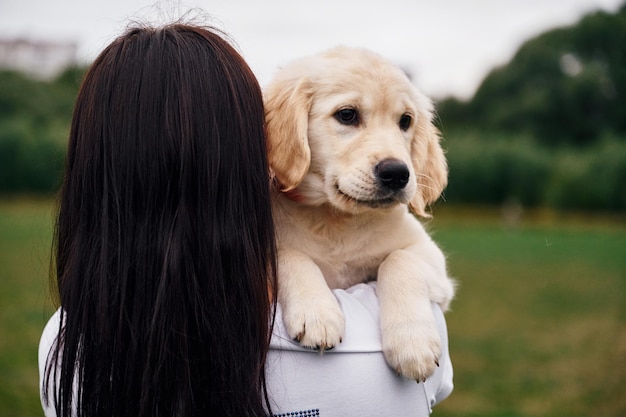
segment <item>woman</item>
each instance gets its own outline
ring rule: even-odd
[[[225,40],[213,31],[174,23],[161,28],[133,28],[116,40],[99,55],[86,74],[75,105],[55,235],[56,286],[62,307],[49,323],[41,355],[47,363],[43,377],[43,403],[47,416],[264,416],[264,365],[271,333],[271,311],[267,283],[274,280],[275,264],[273,225],[270,211],[268,171],[264,139],[262,95],[256,79],[243,59]],[[58,344],[54,332],[61,328]]]
[[[297,415],[345,416],[428,415],[430,406],[450,394],[453,371],[447,354],[445,322],[438,306],[434,306],[444,344],[440,370],[424,385],[401,378],[386,365],[381,351],[377,301],[373,284],[335,292],[347,318],[344,343],[324,356],[305,350],[286,338],[278,309],[277,325],[269,346],[274,314],[272,304],[276,262],[263,122],[263,109],[259,85],[240,55],[216,32],[180,23],[157,28],[133,28],[117,39],[100,54],[86,75],[75,106],[55,236],[55,282],[61,307],[44,328],[39,350],[42,402],[46,416],[220,416]]]

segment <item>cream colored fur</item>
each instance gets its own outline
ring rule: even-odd
[[[344,329],[343,315],[330,289],[347,287],[376,278],[384,353],[391,367],[408,378],[423,380],[434,372],[440,353],[440,340],[430,306],[431,300],[438,303],[446,310],[454,294],[454,284],[447,274],[445,257],[412,212],[425,218],[427,205],[437,200],[447,183],[447,168],[438,133],[432,122],[432,105],[429,99],[416,90],[403,72],[378,55],[365,50],[340,47],[320,54],[298,60],[280,70],[265,91],[266,119],[269,159],[277,189],[274,204],[279,250],[278,297],[287,331],[304,346],[328,350],[341,342]],[[385,190],[376,174],[381,161],[392,160],[407,166],[408,178],[403,189]],[[358,122],[346,123],[339,115],[358,114]]]

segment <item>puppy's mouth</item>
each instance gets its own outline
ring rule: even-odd
[[[353,204],[370,207],[371,208],[387,208],[403,202],[402,197],[404,193],[389,192],[385,193],[377,193],[369,198],[369,196],[365,198],[352,196],[342,191],[337,184],[335,185],[336,195],[340,197],[341,200],[345,201],[349,204]]]

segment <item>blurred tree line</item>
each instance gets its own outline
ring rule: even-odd
[[[450,202],[502,204],[511,201],[528,206],[551,206],[559,208],[592,209],[616,211],[626,211],[626,3],[616,13],[595,12],[583,17],[576,25],[551,30],[524,43],[507,65],[494,69],[483,81],[472,98],[465,102],[452,97],[437,102],[440,126],[445,136],[450,168],[450,182],[445,199]]]
[[[444,135],[450,169],[449,185],[444,196],[447,203],[504,204],[511,201],[526,206],[550,206],[562,209],[626,210],[626,3],[615,13],[595,12],[584,17],[575,25],[549,31],[525,43],[507,65],[494,69],[484,80],[470,101],[447,98],[437,102],[440,127]],[[0,72],[0,193],[53,192],[59,187],[73,105],[85,68],[70,68],[53,81],[36,81],[16,72]]]
[[[79,85],[85,69],[76,67],[68,69],[56,79],[51,81],[34,80],[20,73],[12,71],[0,71],[0,193],[4,194],[21,192],[48,193],[55,191],[60,184],[65,155],[65,150],[71,122],[71,116]]]

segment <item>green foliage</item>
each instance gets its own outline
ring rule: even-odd
[[[57,79],[49,82],[34,80],[15,72],[5,71],[0,73],[0,193],[33,192],[49,192],[58,189],[64,160],[66,140],[68,136],[72,110],[79,83],[84,70],[80,68],[70,68]]]
[[[449,183],[444,195],[446,202],[450,203],[503,205],[512,202],[525,206],[608,211],[626,211],[626,143],[609,135],[601,142],[587,149],[565,148],[552,149],[539,145],[525,136],[497,137],[465,132],[461,133],[449,132],[446,136],[447,155],[449,166]]]
[[[547,186],[547,205],[562,209],[575,207],[580,209],[622,211],[626,211],[626,144],[608,138],[587,152],[562,151],[560,156],[556,161],[556,170]]]
[[[574,26],[551,30],[525,43],[507,65],[493,70],[482,83],[473,98],[466,102],[451,98],[440,101],[437,107],[448,150],[450,178],[445,197],[448,202],[480,204],[502,204],[513,201],[522,205],[591,210],[626,211],[626,48],[626,4],[616,13],[598,12],[587,15]]]
[[[447,143],[447,155],[450,171],[449,184],[445,192],[446,201],[453,203],[501,204],[509,200],[515,200],[525,205],[536,206],[543,202],[543,189],[539,186],[549,175],[550,165],[549,156],[544,152],[537,152],[537,146],[524,138],[513,140],[503,140],[499,138],[484,138],[475,134],[461,137],[453,136]]]
[[[622,138],[626,137],[626,54],[626,5],[616,13],[598,12],[586,16],[574,26],[552,30],[526,42],[507,65],[493,70],[482,83],[473,98],[465,103],[455,99],[442,100],[439,104],[439,112],[446,125],[454,127],[471,126],[478,129],[510,134],[526,133],[545,145],[587,145],[595,142],[608,133],[616,134]]]
[[[63,165],[65,152],[63,144],[58,139],[47,136],[43,136],[49,132],[38,132],[23,120],[19,118],[14,121],[8,122],[0,122],[0,191],[7,193],[13,193],[27,190],[34,192],[51,192],[58,188]]]

